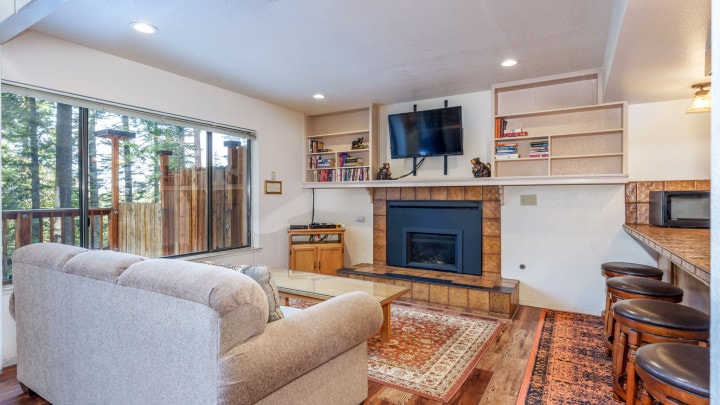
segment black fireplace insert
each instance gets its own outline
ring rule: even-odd
[[[387,265],[478,275],[482,274],[482,201],[417,201],[391,200],[387,202],[386,236]]]

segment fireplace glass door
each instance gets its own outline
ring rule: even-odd
[[[457,235],[445,235],[433,233],[425,233],[413,232],[408,234],[408,265],[415,267],[420,266],[440,267],[443,268],[447,267],[456,268],[455,261],[456,256],[455,254]]]
[[[406,229],[405,237],[406,243],[406,266],[410,267],[459,272],[462,267],[461,259],[462,255],[461,249],[462,245],[461,240],[462,236],[460,232],[452,230],[446,231],[434,229],[420,230],[416,230]]]

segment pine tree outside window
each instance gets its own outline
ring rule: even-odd
[[[155,119],[150,113],[89,102],[10,87],[2,92],[2,200],[3,282],[11,281],[11,256],[15,249],[26,244],[40,242],[56,242],[96,249],[108,249],[152,257],[180,256],[250,246],[250,179],[252,131],[235,128],[218,128],[188,119]]]

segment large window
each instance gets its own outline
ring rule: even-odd
[[[155,118],[151,113],[116,107],[105,108],[97,103],[12,88],[13,92],[2,92],[2,201],[3,281],[11,280],[11,254],[19,247],[30,243],[50,241],[98,249],[109,249],[152,257],[174,256],[250,246],[250,149],[252,132],[239,129],[215,127],[185,119]]]

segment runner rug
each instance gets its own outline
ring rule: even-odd
[[[545,309],[542,313],[516,405],[565,404],[620,404],[612,399],[612,391],[611,358],[604,355],[603,334],[603,323],[600,317],[588,315],[549,310]]]
[[[473,315],[398,302],[391,305],[391,325],[390,342],[382,343],[378,334],[368,340],[369,359],[368,364],[369,380],[441,402],[448,402],[461,386],[486,350],[503,329],[500,322]],[[290,306],[302,306],[296,304],[291,300]]]

